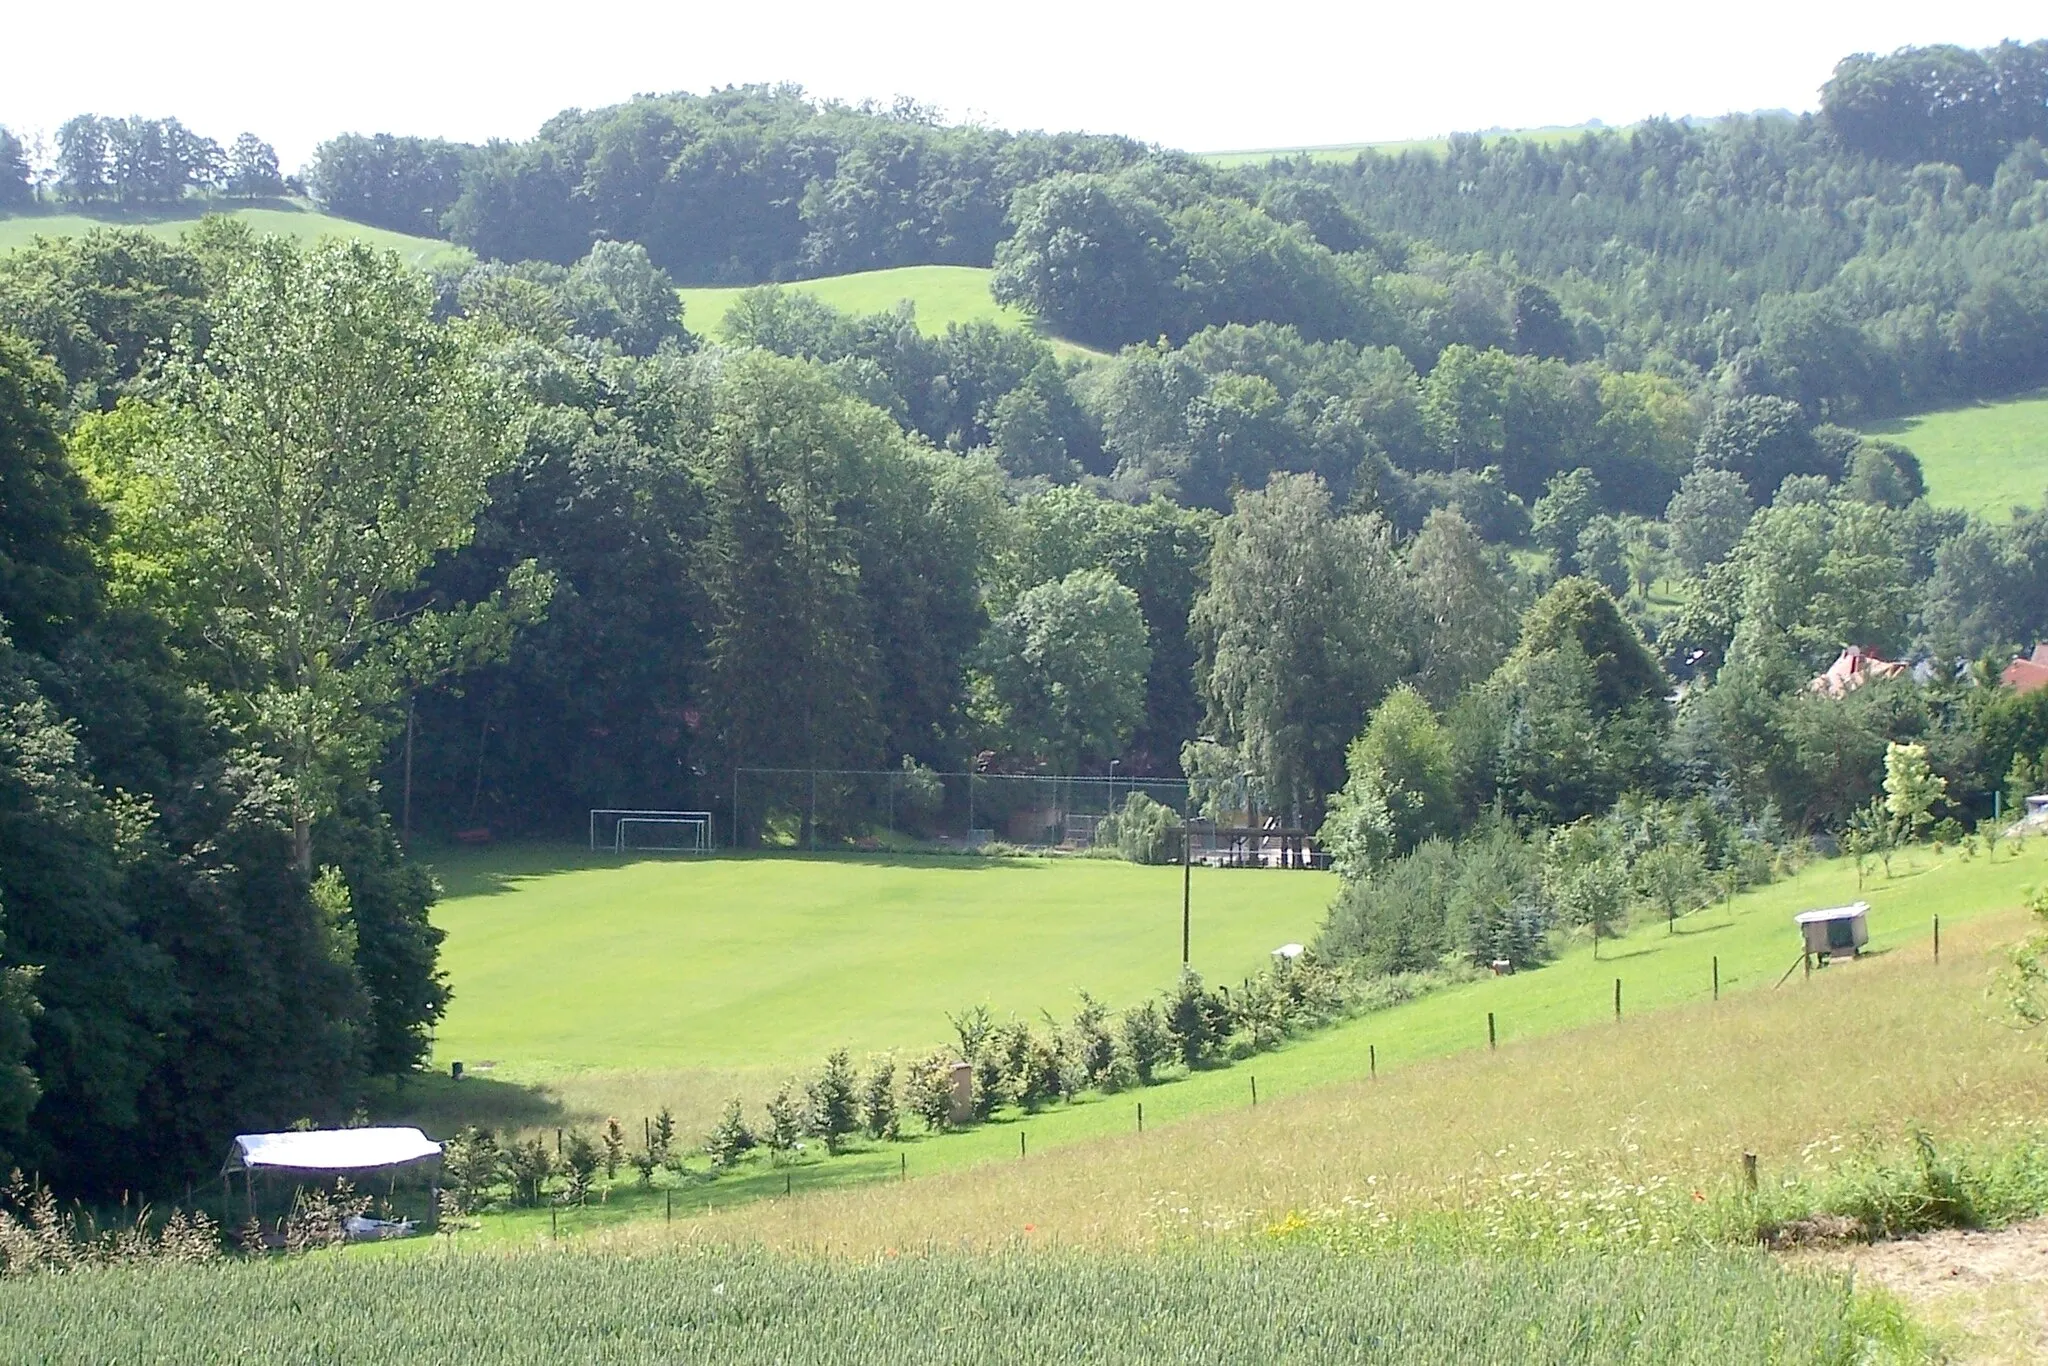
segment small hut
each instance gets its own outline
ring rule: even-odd
[[[1857,957],[1868,940],[1868,903],[1860,901],[1848,905],[1804,911],[1794,918],[1802,933],[1804,952],[1815,955],[1825,964],[1833,955],[1846,954]]]

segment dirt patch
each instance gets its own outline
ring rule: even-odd
[[[1952,1230],[1889,1242],[1797,1252],[1787,1257],[1791,1262],[1853,1269],[1859,1283],[1879,1285],[1905,1299],[1919,1318],[1942,1335],[1958,1363],[2032,1363],[2048,1361],[2048,1219],[2039,1219],[1994,1232]]]

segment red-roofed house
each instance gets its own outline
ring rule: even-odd
[[[1884,660],[1854,645],[1844,649],[1837,659],[1827,670],[1810,681],[1809,691],[1838,699],[1872,681],[1897,677],[1908,671],[1906,663]]]
[[[2023,694],[2048,686],[2048,641],[2037,644],[2031,655],[2017,658],[2002,672],[2001,683]]]

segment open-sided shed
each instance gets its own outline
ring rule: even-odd
[[[1858,955],[1868,940],[1868,903],[1860,901],[1848,905],[1804,911],[1794,917],[1802,933],[1804,952],[1818,956],[1822,962],[1839,954]]]
[[[257,1218],[258,1176],[281,1176],[298,1185],[343,1178],[364,1189],[372,1178],[387,1177],[394,1192],[401,1175],[424,1177],[432,1197],[443,1153],[442,1146],[415,1127],[364,1127],[332,1130],[311,1130],[237,1135],[221,1170],[224,1189],[236,1174],[242,1175],[250,1217]]]

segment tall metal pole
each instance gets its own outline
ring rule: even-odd
[[[1192,837],[1191,824],[1184,820],[1183,829],[1183,915],[1182,957],[1184,970],[1190,965],[1191,889],[1191,843]]]

